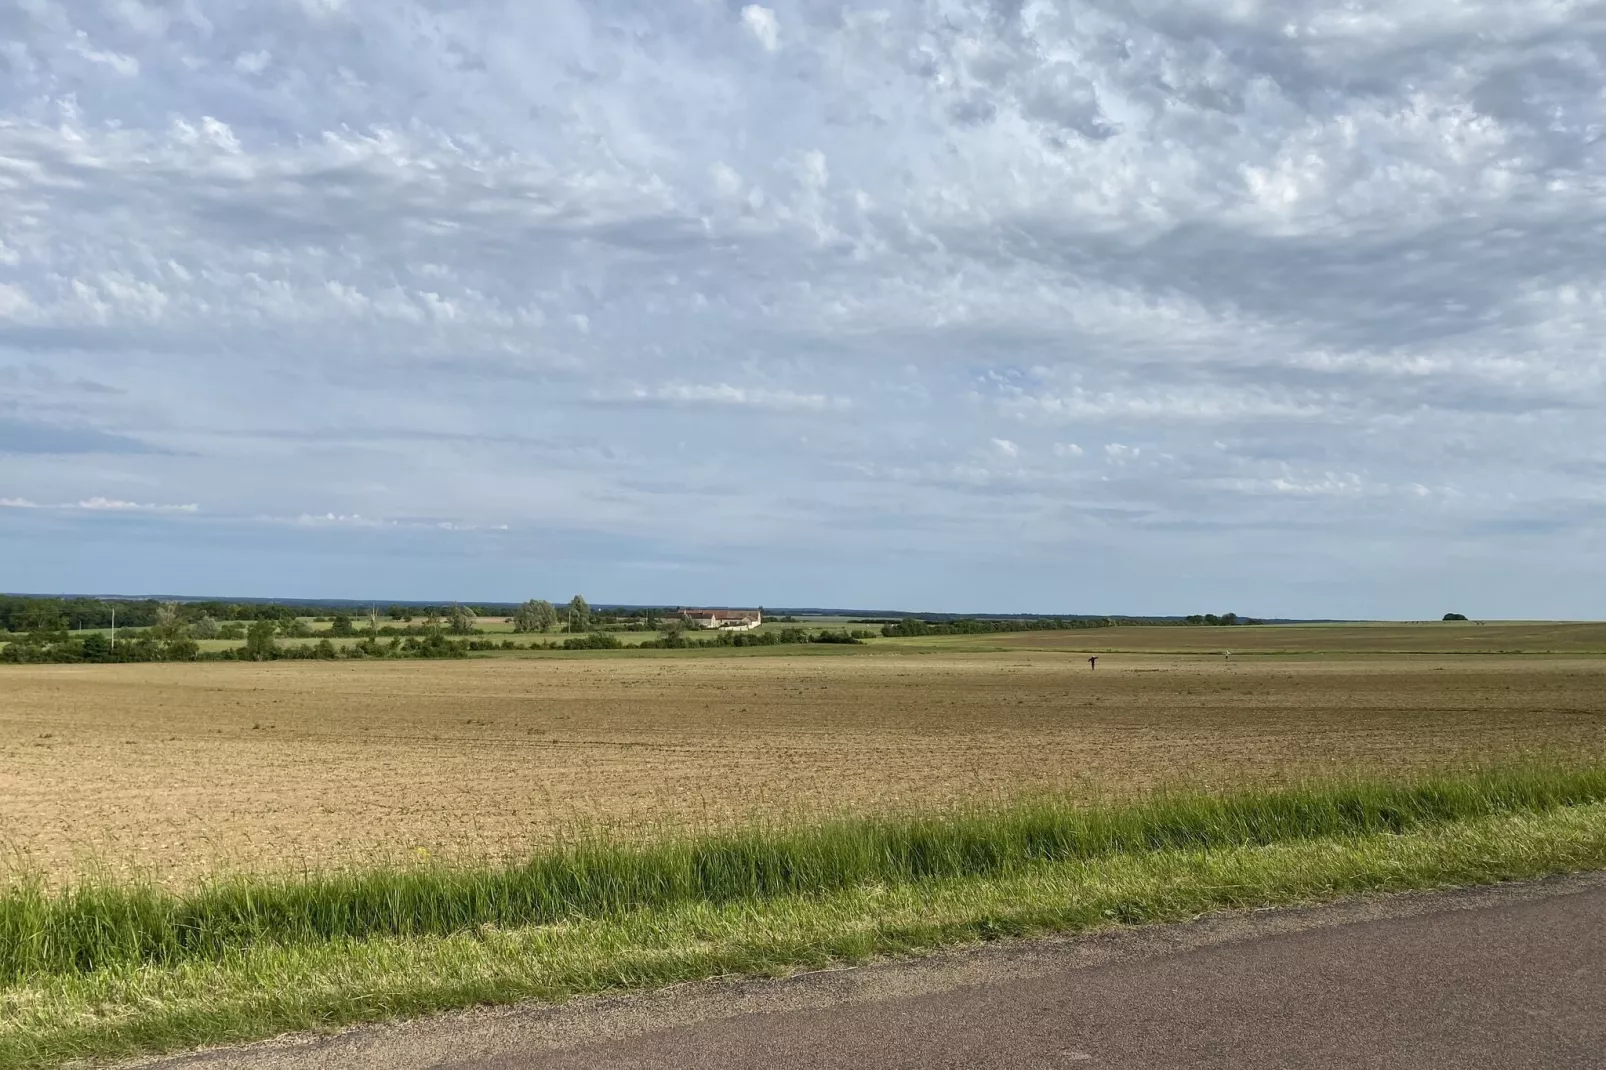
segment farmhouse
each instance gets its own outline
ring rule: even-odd
[[[754,630],[762,624],[762,610],[718,609],[685,609],[680,612],[680,616],[687,626],[705,629],[728,630]]]

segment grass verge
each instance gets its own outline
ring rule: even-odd
[[[0,987],[0,1067],[28,1067],[197,1046],[462,1006],[656,985],[730,973],[766,973],[998,937],[1189,917],[1218,908],[1325,900],[1358,892],[1479,883],[1606,866],[1606,770],[1526,770],[1396,784],[1347,784],[1223,798],[1172,797],[1122,809],[1076,810],[1045,803],[950,818],[891,818],[627,849],[585,844],[507,870],[395,872],[264,884],[258,923],[224,943],[219,926],[199,942],[129,944],[127,932],[103,946],[125,950],[93,962],[41,952]],[[474,925],[332,928],[326,935],[305,924],[276,929],[260,919],[285,919],[290,890],[324,889],[316,903],[382,878],[441,896],[486,887],[455,882],[530,871],[539,862],[547,873],[592,874],[568,887],[594,894],[548,916],[501,925],[483,913]],[[78,934],[117,893],[157,910],[145,920],[167,926],[200,903],[238,902],[251,883],[236,880],[223,901],[218,887],[183,896],[142,889],[78,889],[53,897],[34,889],[13,889],[4,941],[19,965],[26,918]],[[392,924],[434,899],[391,902]],[[337,910],[319,917],[368,917]]]

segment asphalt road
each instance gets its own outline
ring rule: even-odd
[[[967,953],[780,981],[704,985],[643,997],[588,1001],[557,1010],[529,1008],[456,1016],[164,1062],[161,1066],[282,1070],[363,1066],[457,1070],[745,1070],[799,1068],[1023,1070],[1194,1067],[1278,1070],[1379,1068],[1606,1068],[1606,874],[1564,880],[1288,911],[1265,911],[1088,938],[1011,944]]]

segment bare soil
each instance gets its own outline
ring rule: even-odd
[[[1020,649],[989,654],[867,654],[850,657],[641,658],[17,667],[0,668],[0,831],[10,862],[61,878],[93,865],[120,872],[134,866],[175,882],[225,867],[318,866],[429,854],[481,855],[522,849],[585,822],[625,833],[840,810],[921,806],[1050,789],[1088,797],[1130,794],[1164,784],[1259,784],[1315,775],[1440,767],[1544,753],[1606,757],[1606,659],[1479,656],[1224,659],[1218,655],[1105,655],[1091,672],[1083,656]]]

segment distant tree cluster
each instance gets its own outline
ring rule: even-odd
[[[883,624],[881,634],[886,637],[911,637],[945,635],[962,635],[1045,630],[1072,630],[1113,627],[1119,624],[1137,622],[1126,618],[962,618],[947,620],[931,620],[909,616],[897,622]]]
[[[30,607],[16,623],[31,625],[28,631],[11,639],[0,651],[0,662],[17,663],[112,662],[138,662],[195,660],[201,653],[193,633],[194,629],[175,603],[154,603],[150,613],[139,615],[149,621],[148,626],[138,629],[119,629],[115,636],[99,631],[73,633],[66,627],[67,619],[52,600],[36,600],[45,604]]]
[[[1442,620],[1446,622],[1457,621],[1468,621],[1467,615],[1452,612],[1444,614]]]
[[[476,627],[477,615],[471,608],[461,605],[452,606],[447,618],[449,630],[454,634],[459,635],[473,634],[477,631]]]
[[[146,628],[155,623],[161,604],[154,600],[132,601],[117,601],[81,598],[41,598],[21,596],[0,596],[0,630],[13,633],[28,633],[111,627],[114,612],[119,626]]]
[[[1185,618],[1185,623],[1189,625],[1220,626],[1253,625],[1261,622],[1251,618],[1240,617],[1238,614],[1229,612],[1221,615],[1211,614],[1201,614],[1191,615]]]
[[[763,647],[799,644],[859,644],[877,634],[869,630],[824,630],[817,632],[804,628],[783,628],[777,631],[721,631],[704,638],[690,636],[684,628],[670,626],[659,639],[643,642],[640,647],[650,649],[671,649]]]
[[[513,616],[512,621],[515,633],[544,633],[550,631],[557,624],[558,616],[555,608],[550,602],[543,599],[531,599],[520,606]]]

